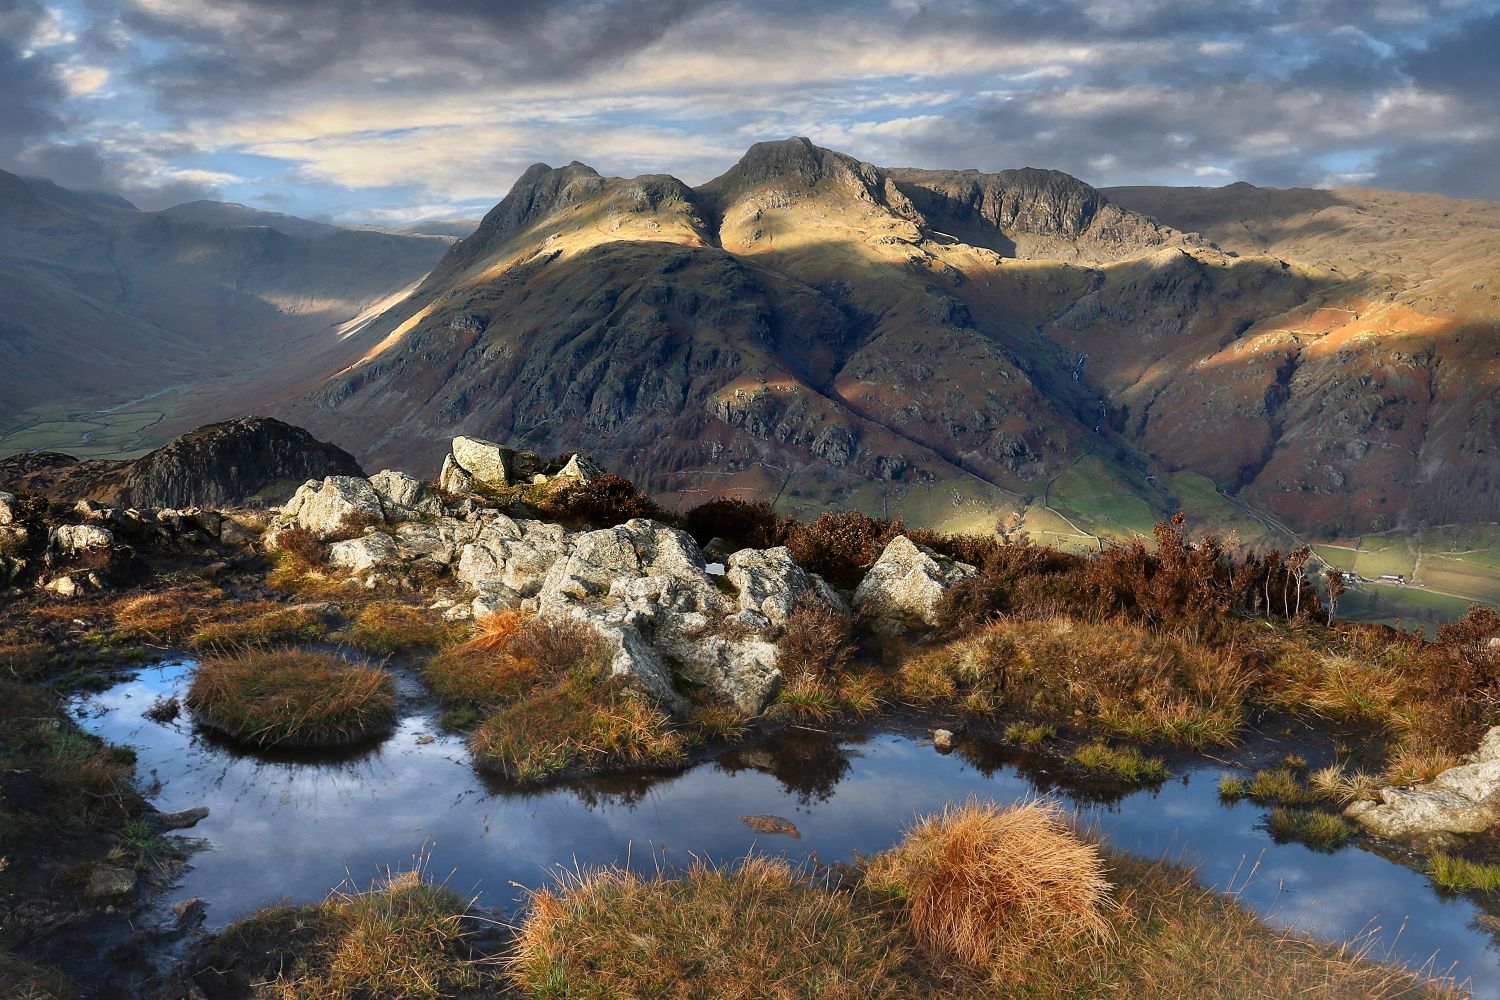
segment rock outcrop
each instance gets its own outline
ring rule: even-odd
[[[1357,801],[1347,808],[1346,815],[1378,835],[1394,839],[1424,838],[1452,834],[1473,834],[1485,832],[1500,823],[1500,727],[1491,728],[1476,751],[1465,763],[1443,771],[1429,782],[1381,789],[1379,802]]]
[[[622,683],[638,687],[671,711],[689,707],[681,686],[699,686],[748,716],[760,713],[776,695],[782,682],[775,641],[796,604],[813,600],[848,614],[846,602],[823,579],[798,567],[787,549],[742,550],[728,556],[726,573],[710,575],[703,552],[688,533],[653,520],[637,519],[605,529],[571,531],[561,525],[507,514],[467,498],[452,509],[414,480],[384,471],[370,478],[332,477],[303,485],[282,510],[265,537],[273,549],[281,532],[297,526],[329,541],[329,565],[368,586],[421,567],[449,575],[464,597],[449,604],[448,617],[467,618],[509,609],[577,618],[590,624],[610,646],[610,674]],[[601,474],[597,466],[576,456],[551,478],[543,475],[534,456],[475,438],[458,438],[449,455],[450,483],[460,474],[473,484],[488,486],[584,480]]]
[[[975,576],[975,567],[945,557],[926,547],[915,544],[905,536],[899,535],[892,539],[856,589],[854,596],[854,609],[868,620],[875,630],[890,633],[913,627],[929,627],[937,625],[939,608],[944,594],[954,584]]]
[[[66,501],[85,499],[113,506],[139,509],[221,508],[268,505],[293,484],[330,475],[363,476],[362,470],[353,457],[339,447],[316,439],[304,429],[271,418],[247,417],[200,427],[133,461],[81,460],[57,453],[12,456],[0,463],[0,482],[26,492]]]

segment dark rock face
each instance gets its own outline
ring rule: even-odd
[[[0,461],[0,486],[67,501],[86,499],[144,509],[197,507],[216,508],[258,504],[261,494],[276,493],[270,500],[278,502],[306,480],[334,475],[364,476],[355,458],[337,446],[317,440],[307,431],[272,418],[246,417],[198,428],[133,461],[80,460],[57,453],[18,454]]]
[[[334,445],[317,440],[305,430],[271,418],[247,417],[195,429],[130,464],[116,498],[120,502],[140,508],[228,507],[251,502],[270,486],[335,475],[364,476],[353,456]]]

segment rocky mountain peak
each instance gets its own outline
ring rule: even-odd
[[[803,136],[755,143],[729,171],[696,189],[696,193],[720,216],[725,208],[751,189],[770,187],[794,194],[814,189],[830,189],[837,193],[884,207],[905,218],[915,217],[915,209],[881,169],[846,154],[819,147]]]
[[[487,213],[474,233],[454,246],[435,269],[434,276],[457,274],[482,257],[488,251],[561,208],[585,201],[599,193],[605,185],[605,179],[593,168],[575,160],[563,167],[555,168],[545,163],[536,163],[523,172],[506,196]]]

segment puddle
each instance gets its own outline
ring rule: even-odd
[[[76,701],[82,725],[95,734],[137,748],[139,774],[165,812],[207,805],[211,816],[187,834],[208,841],[164,904],[194,896],[206,901],[209,927],[221,927],[266,902],[318,900],[347,874],[364,883],[380,866],[405,864],[425,843],[433,872],[492,907],[514,906],[521,885],[538,886],[554,867],[626,861],[649,868],[662,853],[674,864],[698,856],[731,861],[752,849],[831,861],[887,849],[914,815],[972,795],[1004,801],[1032,795],[1038,786],[1008,763],[939,753],[915,737],[891,732],[839,743],[811,736],[733,754],[674,776],[612,779],[530,793],[508,792],[490,784],[469,766],[462,738],[441,732],[432,709],[413,698],[394,735],[378,746],[338,757],[315,759],[244,754],[193,730],[187,716],[164,726],[142,715],[161,696],[184,693],[190,665],[170,663],[141,670],[135,679]],[[1216,794],[1221,767],[1206,764],[1154,790],[1137,792],[1112,803],[1079,805],[1084,822],[1096,824],[1115,846],[1143,855],[1192,859],[1206,884],[1239,887],[1256,867],[1240,898],[1275,922],[1341,940],[1368,933],[1377,939],[1373,953],[1470,976],[1476,997],[1500,999],[1500,952],[1472,902],[1438,895],[1424,876],[1367,851],[1349,848],[1332,855],[1273,841],[1260,825],[1266,810],[1247,803],[1224,806]],[[795,824],[800,837],[758,833],[740,821],[746,815],[783,817]]]

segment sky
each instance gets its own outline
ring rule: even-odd
[[[1500,200],[1500,0],[1060,0],[254,0],[0,0],[0,168],[80,188],[118,191],[145,209],[206,197],[322,219],[387,223],[482,215],[530,163],[582,161],[611,176],[667,171],[694,185],[727,170],[754,141],[800,135],[881,166],[999,169],[1024,166],[1056,167],[1096,184],[1327,186],[1354,184]]]

